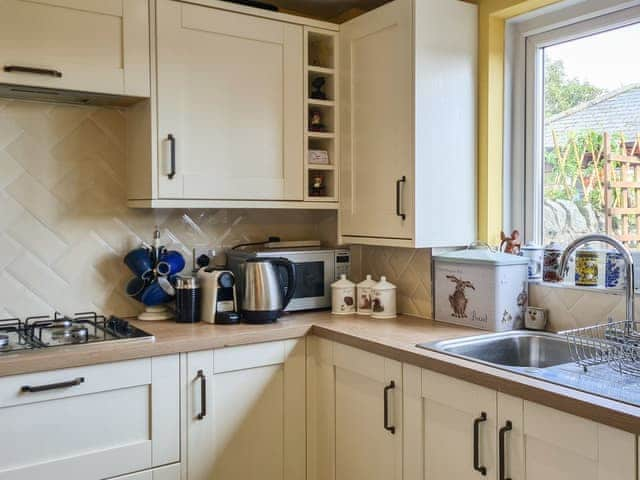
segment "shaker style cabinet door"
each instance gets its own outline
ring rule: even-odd
[[[402,420],[403,416],[402,397],[402,366],[399,362],[344,345],[310,336],[310,356],[307,365],[308,411],[307,416],[309,436],[307,480],[402,480]]]
[[[340,35],[341,85],[343,112],[342,118],[341,227],[343,235],[392,238],[411,240],[413,236],[413,217],[412,90],[412,15],[411,2],[402,0],[388,4],[342,25]]]
[[[0,83],[133,96],[148,97],[150,93],[149,17],[148,0],[0,0]]]
[[[159,0],[157,5],[158,27],[158,48],[159,196],[165,199],[277,200],[303,200],[303,30],[300,26],[169,0]]]
[[[305,480],[305,339],[297,339],[226,348],[212,351],[188,353],[187,357],[188,385],[187,469],[189,480],[241,479],[246,480]]]

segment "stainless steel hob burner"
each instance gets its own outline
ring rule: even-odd
[[[127,341],[153,341],[155,337],[132,325],[127,321],[113,316],[108,319],[93,312],[78,313],[71,317],[56,312],[53,316],[40,316],[28,317],[23,321],[17,318],[0,320],[0,355],[53,347],[112,341],[122,342]]]

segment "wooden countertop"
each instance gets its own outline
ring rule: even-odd
[[[640,435],[640,408],[624,403],[472,362],[418,348],[415,344],[449,338],[482,334],[482,331],[445,324],[403,315],[391,320],[377,320],[359,316],[333,316],[327,312],[288,314],[275,324],[257,326],[244,324],[232,326],[213,325],[201,323],[192,325],[177,324],[173,322],[133,322],[136,326],[156,336],[155,342],[143,341],[63,347],[0,357],[0,377],[18,374],[209,349],[302,337],[308,334],[312,334],[474,383]]]

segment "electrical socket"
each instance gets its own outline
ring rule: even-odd
[[[196,261],[202,257],[205,256],[209,258],[209,265],[212,266],[214,265],[214,260],[216,253],[214,247],[204,246],[194,246],[195,253],[195,257]],[[196,268],[200,268],[197,265]]]

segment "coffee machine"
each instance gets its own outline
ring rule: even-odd
[[[236,282],[233,272],[228,270],[218,269],[211,267],[208,267],[199,269],[197,276],[200,282],[201,290],[201,321],[214,324],[234,324],[240,322],[240,316],[237,309]]]

